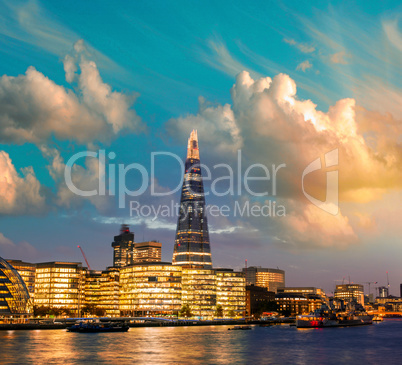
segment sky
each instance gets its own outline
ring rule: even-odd
[[[100,2],[0,1],[0,257],[31,261],[84,261],[77,245],[83,246],[92,268],[102,269],[113,264],[111,243],[123,222],[129,224],[137,242],[156,239],[163,243],[162,260],[171,262],[177,216],[147,213],[179,202],[182,173],[178,159],[184,160],[190,131],[197,128],[204,178],[209,167],[212,176],[204,181],[209,206],[228,207],[228,214],[208,213],[213,265],[241,270],[247,258],[248,265],[285,269],[287,286],[314,286],[324,288],[330,295],[336,284],[351,282],[387,284],[386,271],[389,275],[391,293],[398,296],[402,275],[401,257],[402,145],[402,70],[402,7],[398,1],[257,1],[250,4],[240,1]],[[64,174],[69,160],[81,152],[71,169],[71,183],[82,191],[98,190],[98,194],[82,197],[70,190]],[[237,214],[247,205],[263,212],[271,204],[271,214]],[[303,177],[303,171],[315,161],[322,164]],[[102,189],[103,154],[105,158],[105,194],[99,194]],[[246,170],[251,177],[262,178],[244,185]],[[282,208],[285,214],[274,216],[272,205]],[[126,195],[122,181],[129,192],[143,190],[135,196]],[[336,162],[325,154],[336,149]],[[328,183],[336,175],[336,187]],[[130,206],[146,208],[130,211]],[[231,180],[236,189],[230,194]]]

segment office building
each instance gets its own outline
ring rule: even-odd
[[[270,291],[265,287],[260,287],[253,285],[249,285],[245,287],[246,291],[246,316],[254,317],[259,315],[269,306],[270,302],[275,301],[275,293]]]
[[[33,308],[26,285],[21,277],[15,268],[2,258],[0,256],[0,317],[18,316],[31,315],[33,312]]]
[[[379,296],[381,298],[387,298],[389,295],[389,291],[388,287],[384,286],[380,286],[379,288],[378,286]]]
[[[181,295],[182,285],[181,280],[182,270],[181,266],[174,266],[170,263],[159,262],[157,263],[144,263],[131,265],[120,269],[120,311],[122,315],[137,316],[158,316],[177,315],[181,307]]]
[[[36,264],[35,291],[35,305],[49,307],[64,308],[78,316],[81,307],[84,303],[85,276],[83,274],[82,264],[75,262],[47,262]]]
[[[114,242],[111,244],[114,250],[113,259],[113,266],[118,268],[123,267],[134,264],[134,233],[130,232],[128,225],[123,224],[120,230],[120,234],[114,237]]]
[[[318,295],[322,297],[322,298],[326,298],[326,294],[325,293],[322,289],[314,287],[283,287],[281,288],[277,288],[277,293],[292,293],[306,295]]]
[[[242,269],[246,276],[246,285],[252,285],[267,288],[268,291],[277,292],[277,289],[281,287],[285,287],[285,271],[279,269],[267,268],[263,268],[259,266],[253,266]]]
[[[151,262],[161,262],[161,251],[162,243],[155,241],[144,242],[134,243],[134,263]]]
[[[212,265],[208,227],[205,205],[205,200],[202,176],[201,172],[197,133],[194,129],[189,137],[187,156],[185,163],[185,171],[181,195],[180,209],[177,226],[173,257],[173,265],[178,265],[211,269]]]
[[[336,285],[336,289],[334,293],[334,298],[337,299],[342,299],[345,303],[348,302],[353,301],[353,300],[362,305],[364,305],[364,289],[363,285],[357,284],[344,284],[340,285]]]
[[[181,296],[182,305],[188,305],[191,309],[192,316],[202,319],[214,319],[217,303],[216,296],[216,270],[199,268],[187,268],[183,267],[182,272],[182,298]]]
[[[239,272],[235,272],[231,269],[216,269],[216,305],[222,307],[223,313],[223,317],[244,317],[246,308],[245,304],[245,278],[243,273]]]
[[[27,288],[29,294],[32,299],[34,297],[35,277],[36,268],[36,264],[26,262],[19,260],[7,260],[8,263],[12,265],[13,268],[17,270],[17,271],[23,280]]]
[[[105,311],[105,315],[110,316],[120,316],[120,304],[119,300],[120,290],[120,286],[119,282],[120,272],[117,268],[110,267],[103,271],[102,271],[100,279],[100,291],[99,302],[98,306]]]

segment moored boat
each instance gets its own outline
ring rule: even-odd
[[[228,330],[250,330],[253,328],[250,326],[235,326],[232,328],[228,328]]]
[[[67,331],[72,332],[86,333],[119,332],[126,332],[129,330],[129,326],[125,323],[121,322],[114,323],[110,322],[106,322],[94,321],[89,320],[87,321],[81,321],[68,328],[67,327]]]

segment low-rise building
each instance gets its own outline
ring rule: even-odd
[[[253,285],[247,285],[246,288],[246,316],[254,316],[259,315],[264,310],[262,309],[266,310],[269,303],[275,301],[275,292],[270,291],[266,288]]]

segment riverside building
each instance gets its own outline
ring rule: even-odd
[[[36,264],[26,262],[19,260],[7,260],[8,263],[15,269],[16,269],[19,274],[23,280],[27,288],[29,294],[32,299],[34,296],[35,286],[35,282]]]
[[[30,299],[28,291],[24,282],[18,273],[7,261],[0,257],[0,318],[3,317],[31,315],[33,311],[32,303]]]
[[[80,306],[83,305],[84,284],[85,284],[82,265],[81,263],[73,262],[47,262],[45,263],[38,263],[36,268],[35,287],[35,305],[48,307],[65,308],[78,315]]]
[[[344,284],[342,285],[336,285],[336,289],[334,293],[334,298],[337,299],[341,299],[345,301],[345,302],[349,302],[353,300],[362,305],[364,305],[364,286],[360,284]]]
[[[123,316],[145,316],[149,315],[153,316],[158,315],[164,316],[169,315],[177,315],[182,303],[182,268],[179,266],[175,266],[170,263],[159,262],[153,263],[144,263],[131,265],[120,269],[120,311]]]
[[[242,269],[246,276],[246,284],[261,287],[265,287],[269,291],[277,293],[277,289],[281,287],[285,287],[285,272],[284,270],[269,268],[263,268],[260,266],[253,266]]]
[[[222,306],[223,314],[224,317],[244,317],[246,309],[245,296],[245,278],[242,272],[235,272],[231,269],[216,269],[216,304]]]

